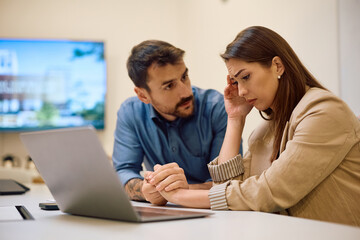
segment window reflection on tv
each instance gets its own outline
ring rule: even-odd
[[[96,41],[43,40],[25,39],[0,39],[0,131],[27,131],[92,125],[98,129],[104,129],[104,117],[106,86],[106,67],[104,55],[104,43]]]

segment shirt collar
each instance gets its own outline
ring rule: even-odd
[[[185,119],[181,118],[178,118],[173,121],[168,121],[159,114],[154,108],[151,104],[149,104],[150,106],[149,113],[150,111],[150,118],[157,124],[164,124],[172,126],[177,126]]]

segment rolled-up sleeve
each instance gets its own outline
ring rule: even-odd
[[[232,179],[235,177],[239,176],[244,173],[244,169],[241,156],[240,154],[222,164],[218,165],[218,158],[216,158],[211,162],[208,164],[208,168],[211,176],[213,180],[215,183],[222,182]]]
[[[220,165],[218,165],[218,157],[208,164],[208,168],[211,176],[214,182],[214,186],[210,189],[209,193],[209,197],[212,210],[228,210],[228,207],[226,199],[226,189],[230,182],[229,180],[239,178],[244,172],[244,168],[241,155],[240,154]]]
[[[229,182],[226,182],[218,185],[214,185],[210,190],[209,193],[208,197],[209,196],[211,208],[213,210],[228,210],[228,207],[226,199],[226,189]]]

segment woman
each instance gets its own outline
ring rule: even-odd
[[[357,118],[344,102],[323,87],[309,72],[300,61],[293,50],[283,38],[273,31],[264,27],[255,26],[246,29],[238,34],[234,41],[227,46],[225,53],[221,55],[228,70],[227,85],[224,91],[225,106],[228,114],[228,123],[225,137],[219,156],[208,165],[214,184],[210,190],[165,189],[155,180],[158,166],[156,166],[153,173],[146,173],[146,179],[156,183],[158,189],[167,200],[184,206],[200,208],[210,208],[216,210],[251,210],[269,212],[280,212],[288,215],[360,226],[360,123]],[[266,121],[253,132],[249,138],[249,150],[243,157],[238,153],[243,129],[247,115],[254,106]]]

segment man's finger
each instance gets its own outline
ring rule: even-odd
[[[175,162],[171,162],[173,163],[170,163],[162,165],[156,164],[154,167],[154,172],[157,173],[158,171],[162,171],[166,169],[177,168],[179,168],[179,165]]]
[[[149,176],[154,172],[151,171],[145,171],[144,174],[144,178],[148,180]]]
[[[180,181],[175,181],[177,182],[174,182],[170,184],[164,188],[164,191],[168,192],[176,189],[183,188],[184,188],[184,182]]]
[[[158,184],[156,186],[157,191],[161,191],[167,187],[168,186],[175,182],[178,182],[179,187],[186,188],[188,188],[188,184],[186,179],[184,175],[182,174],[175,174],[171,175],[166,178]]]
[[[163,181],[170,176],[175,175],[183,175],[185,179],[185,177],[183,169],[179,168],[166,168],[168,169],[164,169],[161,171],[156,172],[158,173],[153,173],[151,177],[151,179],[149,179],[151,184],[156,185],[161,182]]]
[[[162,166],[160,164],[156,164],[154,167],[154,171],[155,171],[161,168]]]

